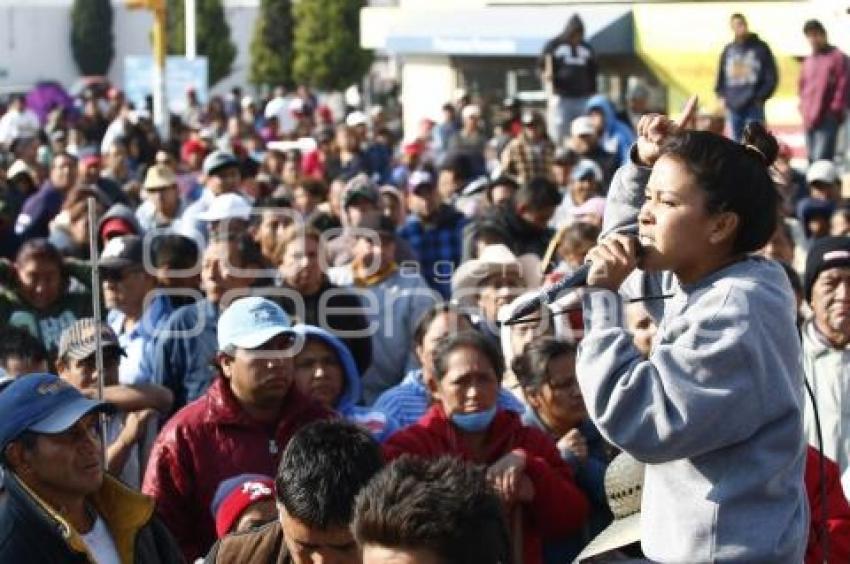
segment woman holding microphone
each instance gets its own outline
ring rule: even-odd
[[[662,115],[642,117],[629,163],[617,172],[608,197],[606,233],[587,257],[592,264],[583,301],[586,333],[579,349],[577,372],[589,413],[605,438],[647,465],[642,502],[642,549],[650,560],[664,562],[802,562],[807,540],[809,519],[803,479],[805,452],[801,412],[803,386],[793,293],[779,264],[750,254],[768,241],[777,221],[778,196],[767,171],[778,151],[776,140],[758,123],[748,125],[742,145],[708,132],[686,131]],[[661,323],[650,356],[644,361],[622,325],[621,291],[634,286]]]

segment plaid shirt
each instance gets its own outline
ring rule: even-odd
[[[438,210],[436,220],[433,225],[425,225],[420,218],[414,214],[409,215],[405,223],[398,232],[399,237],[406,240],[416,255],[421,268],[421,273],[430,286],[439,292],[444,298],[449,299],[451,291],[451,278],[454,271],[461,261],[463,227],[467,224],[465,216],[451,206],[443,204]]]
[[[524,133],[509,142],[503,151],[500,159],[502,168],[505,173],[516,178],[520,184],[526,183],[534,178],[539,177],[551,178],[551,172],[554,155],[554,145],[548,138],[536,143],[532,142]]]

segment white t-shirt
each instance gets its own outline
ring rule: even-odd
[[[94,525],[89,533],[82,535],[82,538],[97,564],[122,564],[111,534],[102,518],[98,515]]]

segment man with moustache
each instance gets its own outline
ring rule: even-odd
[[[142,490],[155,498],[159,514],[177,539],[185,558],[190,562],[206,554],[216,539],[215,523],[209,509],[219,484],[224,480],[243,473],[274,475],[283,450],[295,432],[309,422],[332,417],[333,413],[299,392],[293,384],[294,372],[293,358],[295,338],[289,318],[277,304],[262,297],[244,297],[233,302],[219,317],[217,331],[219,374],[204,395],[181,410],[165,425],[153,447]]]
[[[154,502],[104,473],[97,414],[110,410],[109,404],[85,398],[80,391],[52,374],[41,373],[22,376],[7,386],[0,395],[0,457],[6,470],[4,482],[8,494],[0,506],[0,562],[25,562],[36,564],[83,562],[155,564],[180,562],[179,550],[168,531],[154,515]]]

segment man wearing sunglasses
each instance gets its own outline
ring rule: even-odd
[[[107,322],[118,337],[118,342],[125,355],[120,360],[118,379],[121,384],[130,385],[153,382],[154,374],[149,364],[154,354],[154,338],[172,311],[171,303],[167,296],[157,291],[158,282],[154,271],[145,269],[143,257],[144,247],[142,238],[134,235],[115,237],[109,241],[102,252],[99,263],[104,300],[108,310]]]
[[[143,491],[156,499],[158,512],[177,539],[188,562],[206,554],[216,539],[215,525],[209,509],[219,483],[235,475],[246,473],[274,475],[283,450],[294,433],[308,422],[332,417],[333,413],[299,392],[293,384],[295,339],[290,320],[284,311],[272,301],[259,297],[246,297],[234,301],[219,317],[217,330],[218,350],[217,361],[219,374],[204,394],[181,410],[165,425],[156,442],[146,472]]]

